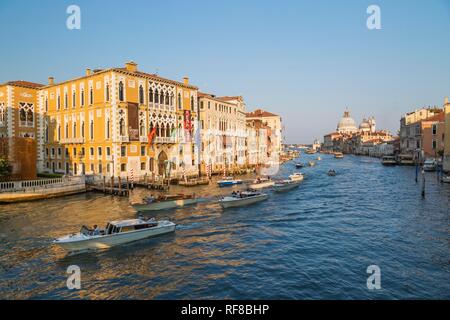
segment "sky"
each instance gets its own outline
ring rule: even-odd
[[[141,70],[179,81],[185,76],[202,91],[219,95],[243,95],[249,111],[260,108],[282,115],[287,143],[311,143],[314,138],[322,139],[323,135],[334,131],[346,107],[350,109],[352,117],[360,124],[362,117],[375,116],[378,128],[397,132],[402,114],[421,107],[442,106],[445,97],[450,95],[450,0],[309,0],[276,1],[260,0],[159,1],[53,0],[0,0],[0,83],[17,79],[47,84],[48,76],[54,76],[56,82],[83,75],[87,67],[92,69],[123,66],[126,61],[134,60]],[[74,4],[81,8],[81,30],[70,30],[66,27],[67,7]],[[381,30],[368,30],[366,23],[368,16],[367,9],[371,4],[379,5],[381,12]]]

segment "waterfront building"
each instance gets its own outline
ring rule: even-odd
[[[339,147],[338,146],[338,141],[342,138],[342,134],[338,132],[333,132],[324,136],[324,142],[322,148],[325,151],[333,152],[334,151],[340,151],[336,149]]]
[[[270,150],[272,149],[271,133],[271,129],[266,123],[259,119],[248,120],[247,118],[246,125],[246,133],[247,139],[246,143],[247,147],[246,154],[247,165],[251,167],[260,167],[269,164],[269,160],[271,159],[271,154]]]
[[[272,113],[261,109],[257,109],[254,111],[246,114],[246,120],[250,127],[250,132],[256,128],[260,128],[257,130],[265,130],[268,134],[268,139],[267,154],[272,164],[276,164],[280,162],[279,157],[282,150],[283,134],[282,118],[278,115]],[[250,149],[249,153],[253,152]]]
[[[445,122],[445,114],[443,111],[433,116],[421,121],[422,143],[424,156],[427,158],[436,158],[434,159],[442,158],[444,150],[444,144]]]
[[[444,104],[445,123],[444,142],[444,148],[443,167],[444,171],[449,172],[450,172],[450,103],[448,99],[449,98],[446,98]]]
[[[42,132],[39,137],[43,149],[37,154],[42,161],[38,163],[40,171],[55,172],[75,175],[94,174],[109,176],[127,176],[132,172],[134,176],[166,176],[171,170],[171,176],[197,171],[197,162],[193,136],[197,120],[197,88],[189,84],[187,77],[181,82],[166,79],[157,75],[139,71],[135,62],[127,62],[124,68],[114,68],[93,70],[87,69],[84,76],[58,83],[50,76],[48,86],[40,88],[39,94],[38,107],[42,115],[40,127]]]
[[[245,105],[243,97],[218,97],[214,95],[198,92],[201,140],[200,155],[200,169],[202,174],[205,174],[209,165],[212,172],[223,172],[224,169],[237,169],[246,166],[246,130]]]
[[[422,146],[422,125],[421,120],[429,118],[435,115],[441,111],[435,108],[423,108],[406,114],[401,118],[400,123],[400,130],[399,134],[400,138],[400,155],[409,155],[414,157],[414,159],[418,159],[421,155]]]

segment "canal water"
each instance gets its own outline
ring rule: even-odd
[[[426,198],[421,198],[421,185],[415,183],[415,169],[411,167],[383,167],[378,159],[348,156],[340,161],[328,155],[323,155],[316,167],[304,168],[305,180],[298,189],[282,194],[270,193],[269,200],[249,207],[223,210],[215,201],[219,193],[228,193],[232,190],[206,186],[191,190],[206,198],[205,202],[193,207],[157,213],[156,218],[168,217],[178,224],[176,233],[96,252],[70,255],[50,244],[53,238],[78,231],[81,225],[103,224],[108,220],[134,218],[136,214],[126,198],[116,198],[93,193],[35,202],[0,206],[0,298],[7,299],[285,299],[363,299],[450,298],[450,258],[449,237],[450,185],[439,184],[434,173],[426,173]],[[81,268],[81,290],[68,290],[66,270],[72,264]],[[381,290],[367,290],[367,268],[375,264],[381,269]],[[286,176],[296,170],[292,161],[282,166],[278,176]],[[131,201],[139,201],[149,191],[134,190]],[[328,177],[326,173],[331,167],[337,171],[337,177]],[[318,155],[302,155],[300,161],[306,162]]]

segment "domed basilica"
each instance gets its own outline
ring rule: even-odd
[[[337,132],[343,134],[353,134],[359,132],[375,132],[376,129],[374,117],[369,117],[368,119],[364,119],[358,128],[354,119],[350,116],[350,112],[347,108],[343,116],[340,120],[337,126]]]

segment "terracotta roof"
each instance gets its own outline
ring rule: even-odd
[[[154,78],[157,80],[169,82],[173,84],[179,85],[192,88],[194,89],[198,89],[198,88],[194,86],[189,84],[187,85],[182,82],[177,81],[161,77],[159,75],[155,74],[146,73],[141,71],[130,71],[125,68],[113,68],[112,70],[114,71],[123,72],[131,74],[135,74],[136,76],[149,77]]]
[[[251,118],[252,117],[268,117],[279,116],[277,115],[272,113],[261,109],[256,109],[256,110],[252,112],[246,113],[246,116]]]
[[[3,84],[5,85],[18,86],[22,87],[31,88],[39,88],[44,86],[45,85],[26,81],[20,80],[16,80],[18,81],[10,81]]]
[[[421,120],[424,121],[445,121],[445,113],[443,112],[441,112],[437,114],[428,118]]]

